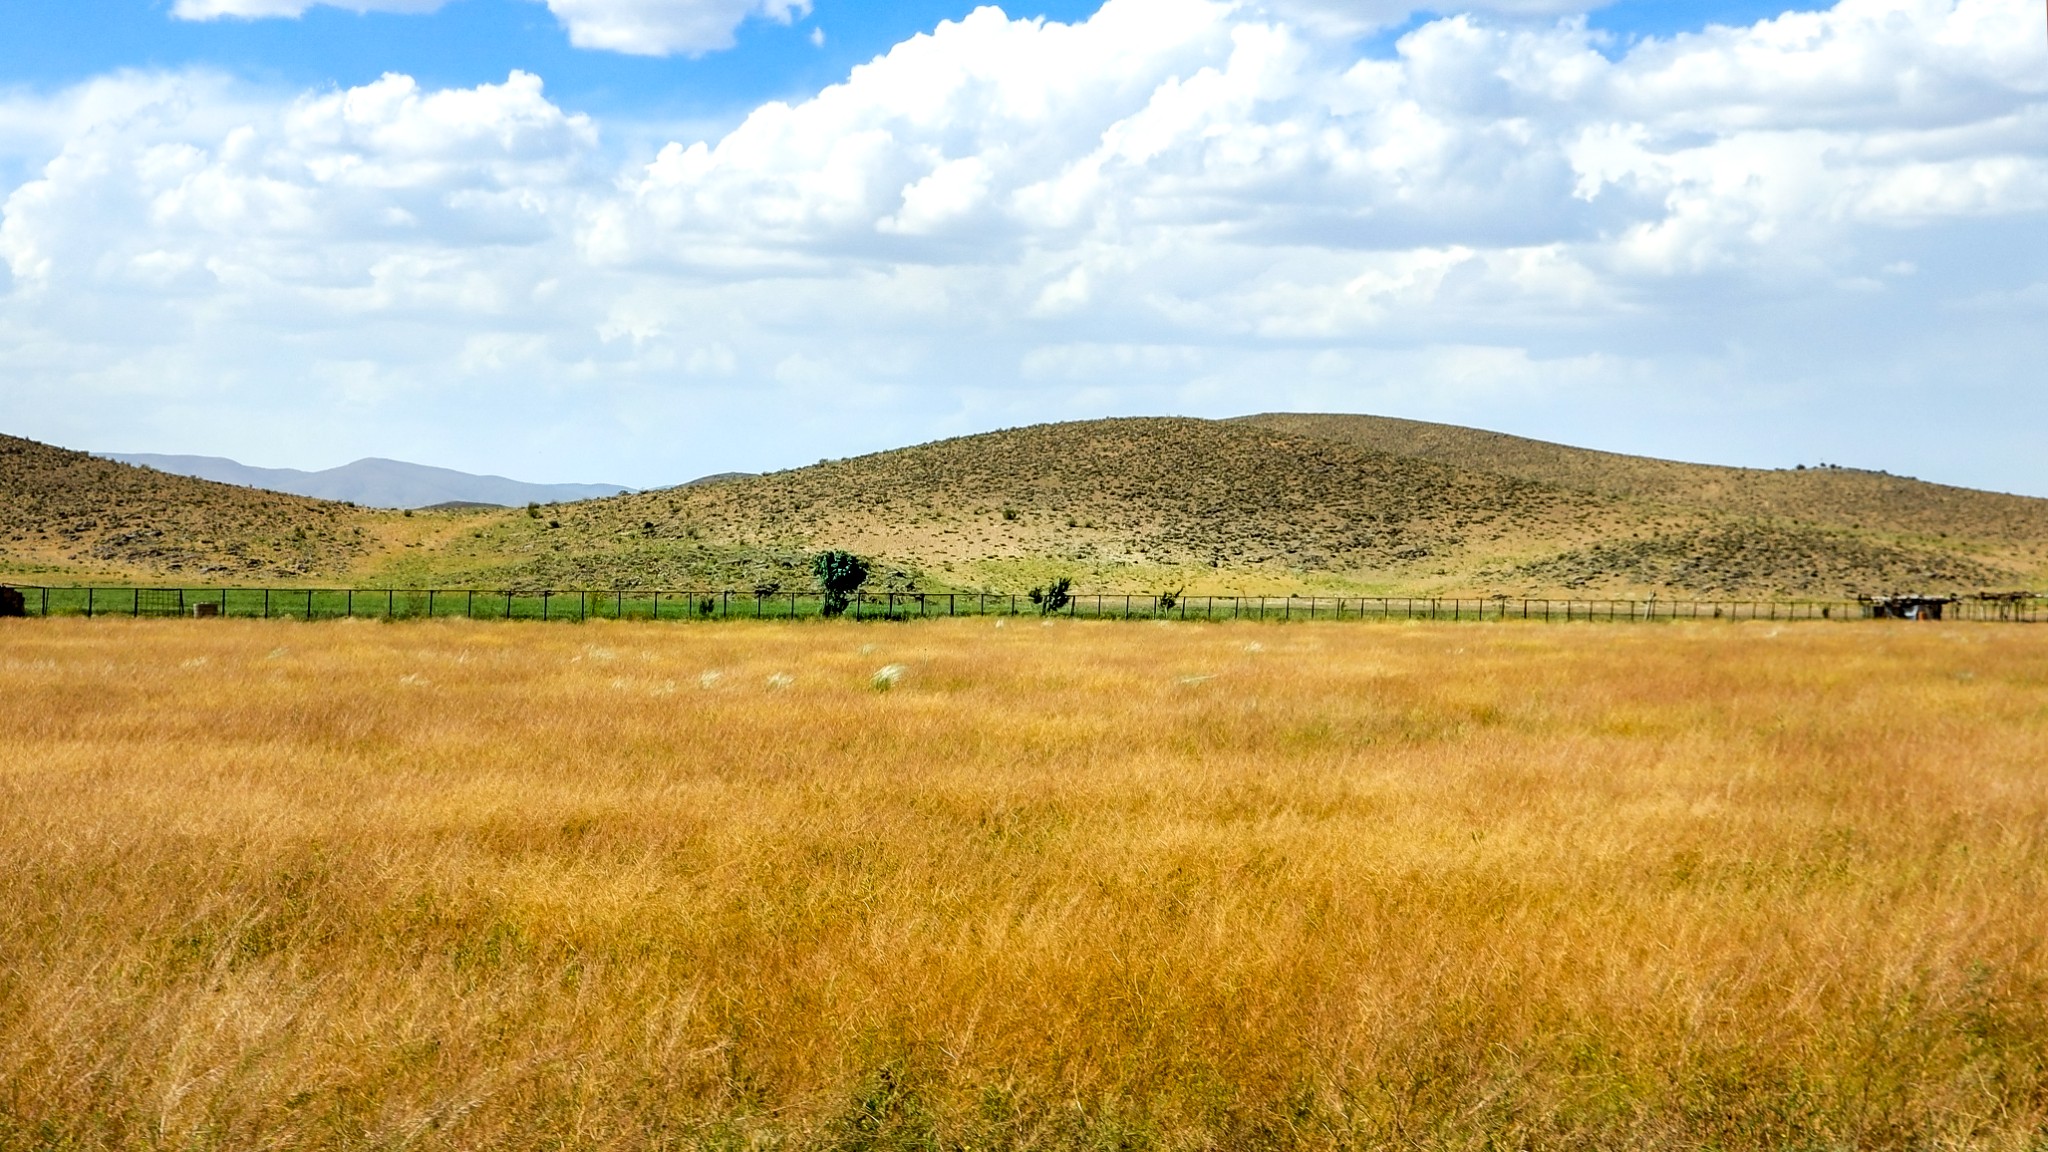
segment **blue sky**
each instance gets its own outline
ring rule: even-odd
[[[365,12],[318,6],[295,18],[186,20],[173,18],[168,0],[9,0],[10,36],[0,40],[0,81],[47,86],[69,84],[117,69],[215,68],[264,83],[295,87],[359,85],[396,70],[437,88],[501,81],[514,68],[543,75],[556,98],[578,110],[640,116],[720,117],[775,98],[803,98],[902,40],[970,11],[974,5],[934,0],[827,4],[789,23],[756,18],[739,26],[733,49],[652,57],[576,49],[549,9],[530,0],[455,0],[431,13]],[[1052,0],[1015,7],[1010,14],[1076,20],[1093,12],[1094,4]],[[826,32],[822,45],[811,42],[814,30]]]
[[[1388,0],[1047,0],[994,13],[940,0],[11,0],[0,45],[0,389],[11,395],[8,431],[90,449],[227,454],[254,464],[319,468],[371,453],[535,479],[660,484],[715,470],[770,468],[1027,421],[1155,412],[1222,415],[1273,408],[1368,411],[1466,423],[1616,449],[1757,465],[1838,462],[2048,495],[2039,375],[2048,298],[2048,40],[2030,0],[1852,0],[1785,13],[1782,4],[1508,0],[1422,11]]]
[[[770,99],[802,99],[910,37],[981,6],[966,0],[820,0],[807,15],[788,21],[754,18],[738,26],[732,49],[650,56],[577,49],[549,10],[533,0],[452,0],[435,12],[413,13],[314,7],[294,18],[175,19],[170,0],[10,0],[10,35],[0,39],[0,84],[55,88],[121,69],[217,69],[256,82],[294,88],[359,85],[396,71],[435,87],[461,87],[499,81],[515,68],[541,75],[555,100],[579,111],[644,119],[723,120]],[[1635,38],[1695,31],[1713,23],[1743,25],[1787,11],[1816,7],[1773,0],[1624,0],[1589,9],[1588,21],[1624,44]],[[1009,17],[1075,21],[1093,14],[1100,0],[1033,0],[999,5]],[[1361,51],[1385,50],[1400,34],[1433,17],[1426,9],[1359,36]]]

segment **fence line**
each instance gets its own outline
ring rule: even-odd
[[[816,592],[708,590],[399,589],[235,587],[14,586],[29,616],[218,616],[303,619],[356,618],[404,619],[437,618],[571,620],[807,619],[828,616],[828,597]],[[1853,600],[1770,600],[1463,598],[1323,596],[1252,597],[1074,594],[1056,609],[1016,594],[978,593],[862,592],[848,598],[842,615],[853,620],[899,620],[948,616],[1060,616],[1095,619],[1262,620],[1400,620],[1595,622],[1643,622],[1681,620],[1852,620],[1872,617],[1872,604]],[[1945,618],[1978,621],[2048,622],[2048,596],[2018,597],[1964,598],[1945,605]]]

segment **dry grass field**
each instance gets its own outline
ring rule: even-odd
[[[0,1148],[1973,1148],[2048,1147],[2048,630],[1972,625],[1138,625],[951,621],[920,625],[513,625],[0,620]]]

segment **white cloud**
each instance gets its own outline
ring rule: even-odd
[[[2034,10],[2008,0],[1846,0],[1830,10],[1617,48],[1579,22],[1438,18],[1405,35],[1391,58],[1361,58],[1322,10],[1198,0],[1114,0],[1073,26],[981,10],[907,41],[807,100],[764,104],[726,135],[629,157],[606,152],[595,123],[557,108],[529,75],[471,90],[425,91],[405,77],[282,101],[209,77],[117,76],[42,101],[0,100],[0,146],[37,159],[0,211],[0,373],[103,397],[149,396],[126,447],[232,449],[174,437],[208,425],[164,396],[235,395],[250,413],[303,411],[269,397],[280,375],[330,400],[339,414],[301,440],[319,445],[346,427],[366,451],[404,452],[386,432],[402,414],[441,414],[491,441],[582,453],[588,475],[631,458],[630,483],[826,454],[985,423],[1094,411],[1372,405],[1486,424],[1614,412],[1719,438],[1692,456],[1774,451],[1784,427],[1846,428],[1913,459],[1934,459],[1926,420],[1899,432],[1870,398],[1936,387],[2033,412],[2048,229],[2048,69]],[[1985,480],[2048,490],[2033,451],[1954,457]],[[774,413],[752,448],[730,433],[753,413]]]
[[[578,47],[652,56],[679,54],[695,55],[732,46],[734,30],[746,19],[760,17],[786,24],[810,11],[810,0],[547,0],[548,6],[568,31],[572,43]]]
[[[237,284],[330,285],[403,262],[419,277],[438,254],[463,264],[489,258],[493,249],[552,236],[594,174],[585,167],[597,135],[588,119],[565,114],[545,99],[539,79],[516,72],[503,84],[425,93],[409,77],[390,75],[363,87],[302,98],[281,106],[250,102],[201,103],[212,87],[204,81],[133,102],[108,101],[116,112],[73,135],[36,178],[10,193],[0,223],[0,255],[12,271],[17,299],[60,291],[126,291],[138,275],[158,290],[168,287],[163,270],[177,270],[192,292],[211,292]]]
[[[733,46],[735,29],[749,18],[763,18],[786,24],[810,12],[810,0],[544,0],[575,46],[644,56],[697,55]],[[449,0],[175,0],[173,16],[188,20],[295,18],[320,5],[356,12],[429,13],[440,10]]]

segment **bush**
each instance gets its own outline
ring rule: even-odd
[[[867,579],[869,572],[867,564],[852,553],[834,550],[818,554],[813,561],[813,568],[824,594],[824,616],[838,616],[844,612],[852,596]]]
[[[1071,579],[1063,577],[1052,581],[1046,588],[1033,588],[1029,594],[1030,601],[1039,606],[1042,615],[1051,615],[1063,609],[1070,603]]]

